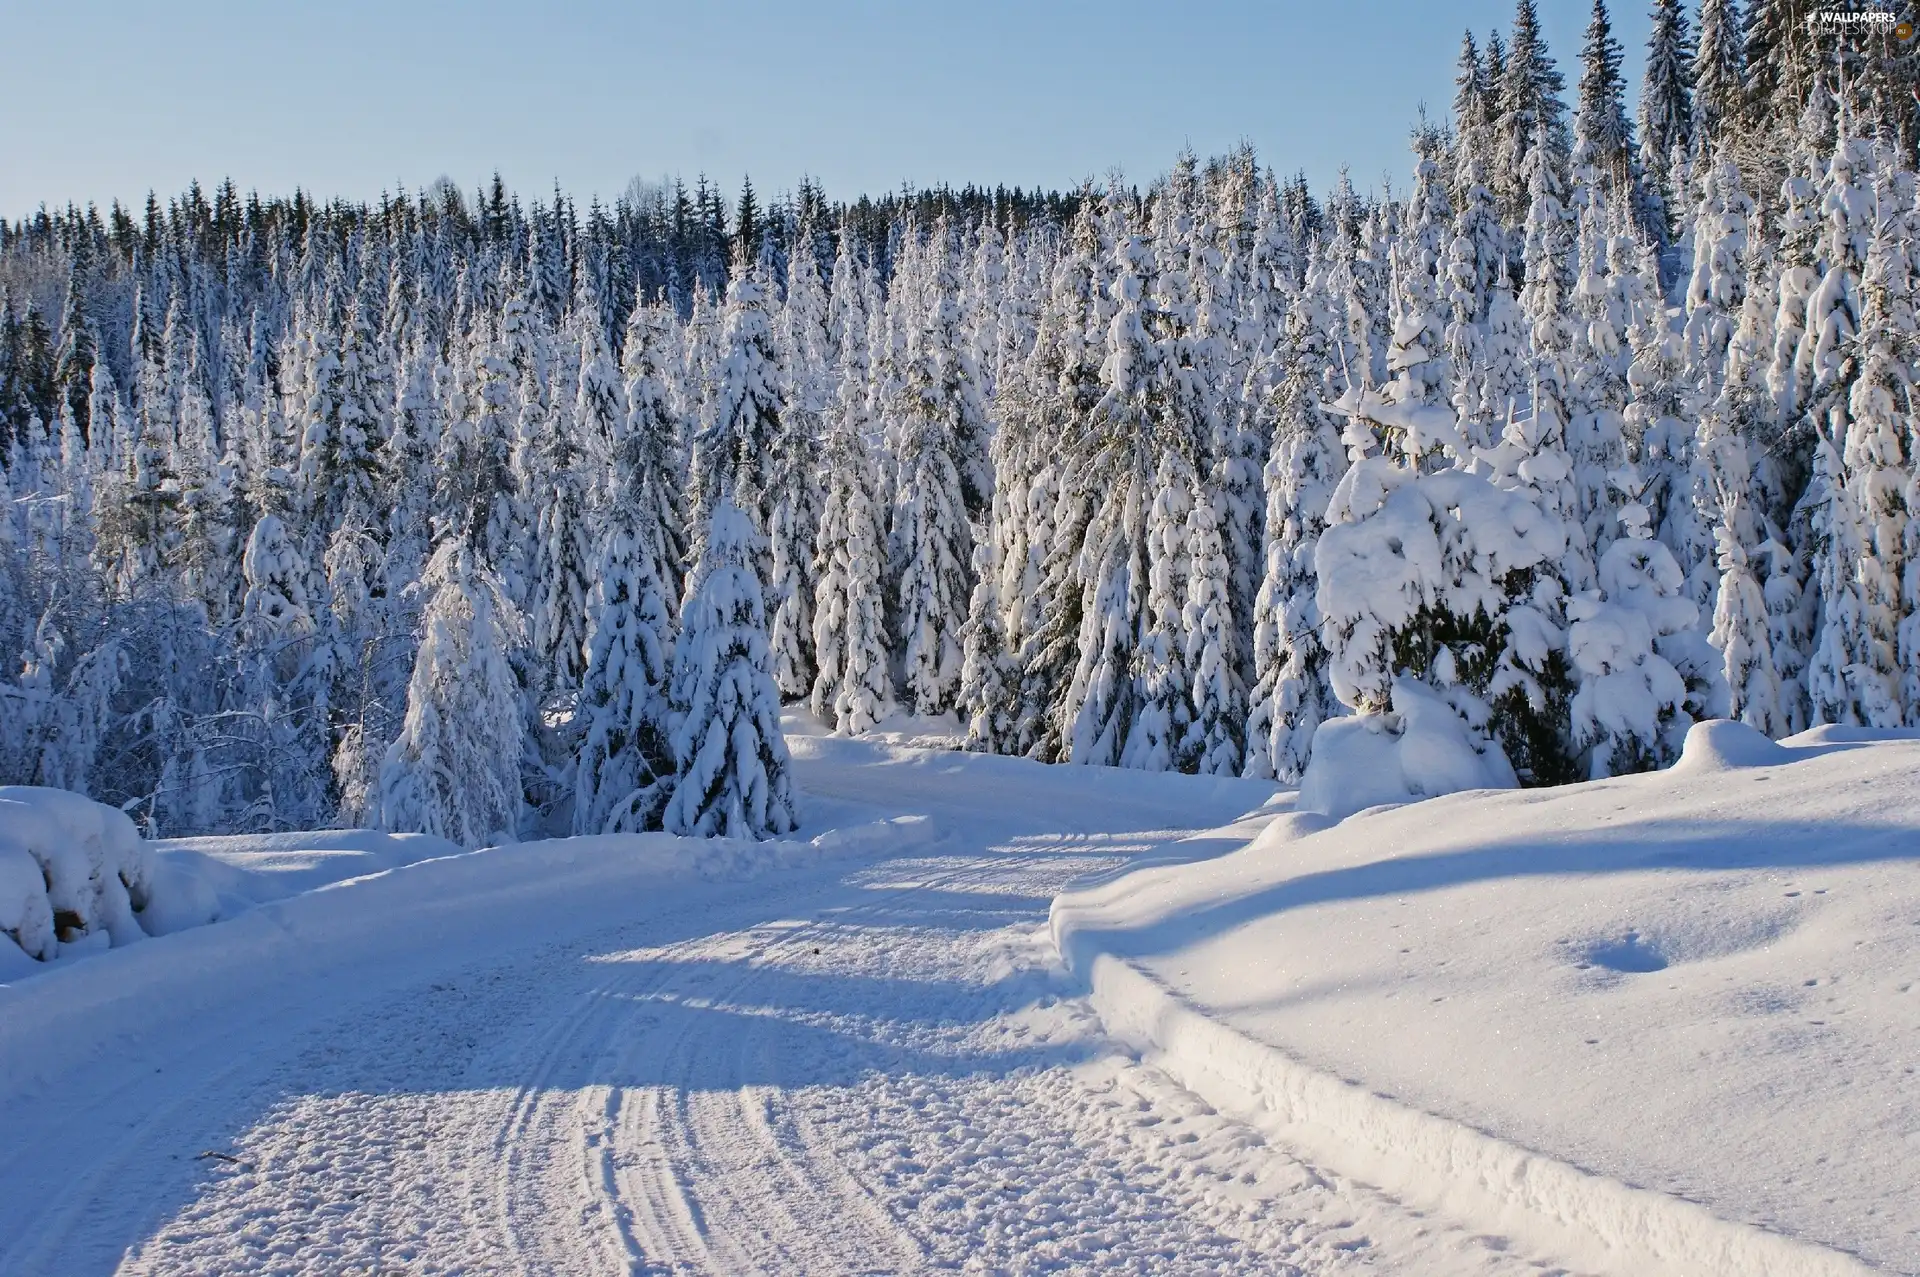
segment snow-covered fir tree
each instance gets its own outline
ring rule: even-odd
[[[798,823],[789,756],[779,719],[779,693],[772,680],[763,597],[755,568],[760,538],[749,518],[724,491],[717,495],[703,535],[674,649],[669,686],[672,719],[671,745],[678,766],[663,817],[666,831],[684,835],[763,839],[791,832]]]
[[[418,586],[429,595],[423,617],[424,632],[408,689],[406,716],[400,735],[388,749],[379,777],[379,821],[389,831],[427,833],[469,848],[517,836],[524,806],[520,764],[525,721],[520,688],[507,658],[524,640],[522,619],[495,575],[458,533],[438,548]]]

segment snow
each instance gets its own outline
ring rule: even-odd
[[[74,961],[0,966],[0,1129],[33,1157],[0,1161],[0,1272],[705,1271],[924,1270],[1492,1274],[1835,1273],[1916,1268],[1919,1100],[1911,1083],[1920,969],[1920,734],[1825,728],[1776,744],[1738,723],[1697,725],[1675,769],[1555,790],[1399,794],[1337,822],[1267,781],[1080,767],[953,751],[956,720],[895,718],[885,739],[848,738],[796,712],[782,719],[808,830],[768,841],[616,833],[462,851],[435,838],[348,831],[142,843],[156,897],[171,872],[208,890],[221,922]],[[1421,775],[1420,734],[1462,721],[1436,693],[1416,684],[1391,768]]]
[[[126,946],[165,929],[161,918],[142,918],[156,892],[151,855],[125,814],[64,790],[27,786],[0,786],[0,929],[27,958],[53,959],[65,952],[92,952],[108,946]],[[8,966],[19,966],[8,954]]]
[[[1577,1264],[1630,1272],[1846,1272],[1867,1265],[1920,1271],[1919,1091],[1912,1048],[1920,1033],[1920,745],[1912,734],[1823,729],[1776,744],[1736,722],[1694,726],[1675,769],[1548,791],[1464,793],[1328,821],[1281,798],[1257,817],[1211,836],[1248,840],[1225,856],[1140,870],[1062,895],[1051,920],[1064,959],[1090,981],[1105,1024],[1219,1108],[1410,1201],[1508,1219],[1527,1243]]]
[[[1519,784],[1498,743],[1475,741],[1465,721],[1439,695],[1415,680],[1399,677],[1392,682],[1393,711],[1335,719],[1320,725],[1297,800],[1297,810],[1339,818],[1370,808],[1474,789],[1512,789]]]
[[[803,718],[785,723],[815,836],[761,842],[612,834],[453,853],[345,879],[202,928],[0,988],[0,1130],[32,1157],[0,1160],[0,1272],[255,1272],[1049,1270],[1156,1272],[1516,1274],[1538,1271],[1497,1229],[1430,1216],[1294,1155],[1111,1044],[1073,981],[1054,969],[1043,923],[1048,899],[1071,882],[1228,848],[1194,832],[1263,806],[1275,787],[1236,779],[1067,768],[822,735]],[[425,841],[287,837],[167,848],[287,880],[428,849]]]

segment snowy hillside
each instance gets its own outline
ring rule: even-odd
[[[1291,1114],[1307,1147],[1337,1146],[1351,1172],[1425,1181],[1520,1160],[1401,1119],[1394,1106],[1432,1114],[1581,1169],[1707,1207],[1717,1216],[1845,1250],[1896,1272],[1920,1271],[1920,1077],[1920,739],[1821,729],[1776,746],[1736,724],[1697,727],[1674,770],[1546,793],[1468,794],[1357,814],[1337,824],[1275,804],[1267,827],[1243,849],[1192,865],[1144,870],[1061,897],[1052,911],[1054,933],[1077,971],[1091,972],[1108,1025],[1165,1051],[1165,1068],[1224,1107]],[[1596,1230],[1620,1227],[1604,1191],[1571,1188],[1554,1208]],[[1343,1079],[1396,1105],[1312,1103],[1312,1078]],[[1169,1007],[1187,1007],[1232,1031],[1223,1039],[1181,1032]],[[1492,1193],[1518,1203],[1534,1188],[1494,1177]],[[1790,1271],[1778,1255],[1744,1271]],[[1100,954],[1125,964],[1102,972]]]

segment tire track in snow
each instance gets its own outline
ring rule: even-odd
[[[411,968],[372,993],[304,987],[313,1004],[205,1026],[221,1043],[167,1062],[178,1074],[127,1152],[75,1151],[73,1185],[54,1199],[74,1226],[41,1249],[61,1274],[111,1267],[132,1223],[140,1225],[122,1270],[157,1273],[919,1271],[965,1267],[996,1271],[1520,1273],[1538,1268],[1296,1161],[1101,1041],[1091,1011],[1029,967],[1048,898],[1070,877],[1118,865],[1175,835],[1075,827],[1153,813],[1105,810],[1048,823],[1023,794],[1008,804],[1019,833],[681,899],[654,916],[556,943],[511,942],[479,962],[470,950]],[[198,1191],[122,1183],[181,1141],[244,1159],[190,1168]],[[961,816],[966,804],[926,804]]]

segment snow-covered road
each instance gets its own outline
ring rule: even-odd
[[[1049,968],[1043,930],[1050,896],[1070,881],[1164,855],[1183,831],[1218,825],[1260,801],[1245,785],[1056,770],[803,738],[795,741],[803,786],[819,803],[932,815],[945,836],[902,857],[836,862],[739,883],[668,887],[613,914],[606,899],[539,898],[545,916],[456,941],[423,923],[420,944],[251,975],[251,993],[209,1000],[0,1095],[0,1273],[486,1273],[1058,1271],[1538,1273],[1499,1238],[1442,1223],[1297,1161],[1104,1042],[1089,1008]]]

